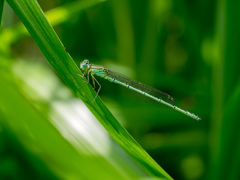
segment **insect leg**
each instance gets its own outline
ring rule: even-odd
[[[77,72],[76,72],[80,77],[84,78],[86,74],[87,73],[88,73],[88,77],[86,82],[84,79],[80,79],[83,81],[87,83],[89,83],[89,71],[86,69],[83,74],[84,75],[82,75]]]
[[[92,78],[94,83],[94,87],[95,86],[95,82],[94,81],[96,81],[99,86],[99,88],[94,99],[93,98],[92,104],[94,102],[100,91],[101,87],[100,83],[99,83],[93,75],[92,73]]]

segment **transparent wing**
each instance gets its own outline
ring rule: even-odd
[[[107,69],[104,70],[106,74],[107,75],[121,82],[133,87],[149,94],[153,96],[171,104],[174,105],[174,100],[171,96],[166,93],[159,90],[155,89],[151,87],[136,81],[132,80],[125,76],[119,73],[111,71]]]

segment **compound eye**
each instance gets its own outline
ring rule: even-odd
[[[83,61],[80,65],[80,67],[83,71],[84,70],[87,68],[87,64],[84,62]]]
[[[81,62],[80,67],[83,71],[84,70],[88,68],[89,61],[85,59],[85,60]]]
[[[82,70],[86,69],[86,65],[84,64],[85,65],[81,65],[81,69],[84,69]]]

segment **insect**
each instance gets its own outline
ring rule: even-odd
[[[202,119],[198,116],[194,114],[180,108],[174,105],[174,101],[172,97],[166,93],[163,92],[136,81],[130,79],[119,73],[111,71],[104,67],[99,65],[89,64],[89,60],[85,60],[80,63],[80,68],[84,71],[83,75],[77,74],[83,78],[86,74],[87,76],[87,81],[85,82],[89,83],[89,77],[90,73],[93,80],[93,85],[95,89],[95,81],[99,86],[99,88],[93,101],[94,102],[101,89],[101,85],[100,84],[95,77],[95,75],[110,81],[111,82],[119,84],[125,87],[143,95],[151,99],[167,106],[184,114],[192,118],[197,120],[201,120]]]

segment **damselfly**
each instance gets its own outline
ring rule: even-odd
[[[201,120],[202,119],[198,116],[194,114],[180,108],[174,105],[174,101],[172,97],[166,93],[163,92],[136,81],[130,79],[118,73],[111,71],[104,67],[99,65],[89,64],[89,60],[85,60],[80,64],[80,68],[84,71],[83,75],[78,74],[80,75],[79,76],[83,77],[87,74],[87,81],[89,84],[89,74],[90,76],[90,73],[93,80],[94,89],[95,87],[95,81],[99,86],[99,88],[93,101],[94,102],[97,96],[100,91],[101,87],[100,83],[97,80],[94,75],[95,75],[108,80],[115,83],[119,84],[125,87],[143,95],[159,103],[163,104],[176,110],[192,118],[197,120]]]

